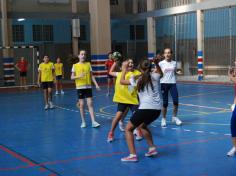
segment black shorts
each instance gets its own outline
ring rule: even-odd
[[[58,75],[57,77],[56,75],[56,80],[62,80],[62,75]]]
[[[80,99],[91,98],[92,96],[92,89],[90,88],[86,89],[77,89],[77,93],[78,99]]]
[[[54,84],[52,80],[51,82],[43,82],[41,83],[41,87],[44,89],[53,88]]]
[[[149,109],[138,109],[132,116],[130,120],[132,124],[136,127],[140,126],[143,122],[146,126],[148,125],[154,121],[158,118],[161,112],[161,110]]]
[[[129,104],[119,103],[118,102],[117,108],[117,112],[122,112],[122,113],[126,111],[127,108],[129,108],[132,112],[133,113],[138,109],[138,105]]]
[[[20,72],[20,77],[26,77],[27,76],[27,72]]]

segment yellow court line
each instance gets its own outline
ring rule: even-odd
[[[117,104],[112,104],[114,105],[105,106],[99,109],[99,112],[109,115],[114,115],[111,113],[109,113],[103,110],[109,107],[115,106]]]

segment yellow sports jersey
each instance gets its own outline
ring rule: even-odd
[[[91,86],[91,66],[89,62],[85,62],[83,63],[77,63],[73,65],[72,72],[74,72],[75,76],[79,76],[79,75],[83,74],[85,75],[81,78],[75,80],[76,87],[77,89],[82,88],[90,88]]]
[[[59,76],[63,74],[63,64],[61,63],[56,63],[54,64],[55,74],[57,76]]]
[[[44,62],[39,65],[39,69],[41,72],[41,82],[52,82],[54,80],[53,73],[54,67],[52,62],[44,63]]]
[[[120,72],[118,72],[115,85],[115,93],[113,99],[114,102],[119,103],[130,104],[137,105],[139,104],[137,91],[137,87],[135,87],[128,85],[121,85],[120,82],[122,73]],[[141,74],[138,70],[134,70],[133,72],[129,72],[125,75],[125,79],[128,80],[132,77],[130,76],[137,76]]]

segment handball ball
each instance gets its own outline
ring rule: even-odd
[[[115,61],[121,60],[122,58],[122,57],[121,53],[120,53],[116,51],[117,52],[113,52],[112,57],[113,57]]]

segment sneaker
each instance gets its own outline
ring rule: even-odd
[[[95,128],[100,126],[101,125],[97,122],[95,121],[93,122],[92,123],[92,127]]]
[[[235,104],[232,104],[231,107],[231,111],[234,111],[235,107]]]
[[[139,129],[135,129],[134,131],[135,139],[138,141],[143,139],[141,130]]]
[[[232,157],[236,154],[236,148],[234,146],[227,154],[227,156]]]
[[[61,90],[61,94],[64,94],[64,92],[65,91]]]
[[[59,92],[57,91],[54,93],[57,95],[59,95]]]
[[[52,102],[49,102],[49,108],[52,109],[54,108],[54,106]]]
[[[175,122],[177,126],[179,126],[183,123],[182,122],[178,117],[172,117],[172,122]]]
[[[109,132],[108,135],[107,142],[112,142],[114,139],[114,134],[111,132]]]
[[[121,159],[122,162],[137,162],[138,160],[137,155],[134,154],[130,154],[129,156],[122,158]]]
[[[47,110],[49,109],[49,105],[47,105],[49,104],[45,105],[44,109]]]
[[[119,121],[119,127],[120,131],[124,132],[125,130],[124,123],[121,121]]]
[[[161,123],[161,127],[166,127],[166,119],[164,118],[162,118]]]
[[[145,153],[145,156],[148,157],[154,156],[158,154],[157,149],[156,151],[156,147],[150,147],[147,153]]]
[[[86,128],[86,123],[84,122],[81,123],[81,128]]]

